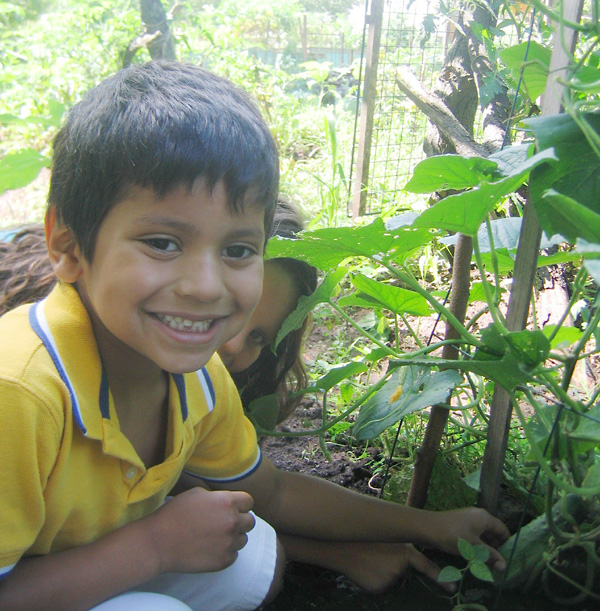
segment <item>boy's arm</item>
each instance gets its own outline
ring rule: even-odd
[[[248,512],[252,507],[252,498],[243,492],[210,492],[200,487],[177,496],[151,515],[131,523],[89,544],[57,553],[21,560],[13,570],[0,584],[0,610],[5,611],[56,608],[65,611],[87,609],[136,586],[164,572],[200,572],[220,570],[233,563],[239,550],[246,544],[246,533],[254,526],[254,519]]]
[[[254,497],[255,511],[281,533],[326,540],[389,542],[408,542],[435,547],[448,553],[457,553],[458,536],[474,544],[499,544],[510,535],[503,523],[482,509],[474,508],[442,512],[426,511],[385,501],[357,493],[322,479],[301,474],[280,471],[264,456],[260,467],[251,475],[237,482],[235,487],[246,491]],[[489,545],[493,561],[500,569],[504,562],[500,554]]]

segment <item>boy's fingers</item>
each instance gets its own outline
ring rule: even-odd
[[[245,492],[239,491],[234,491],[230,493],[234,496],[237,507],[240,512],[247,512],[252,510],[254,504],[252,496]]]
[[[242,533],[246,533],[250,531],[254,528],[255,524],[255,518],[253,514],[249,513],[242,514],[242,517],[239,531]]]
[[[411,545],[408,554],[409,565],[436,583],[441,570],[439,566]],[[439,585],[444,589],[451,593],[455,592],[456,588],[455,584],[451,583],[440,583]]]
[[[494,570],[499,571],[504,571],[506,567],[506,562],[504,558],[500,552],[491,546],[487,545],[490,552],[490,558],[489,563]]]
[[[485,538],[492,540],[497,540],[503,542],[507,540],[510,536],[510,532],[506,526],[502,521],[497,518],[490,516],[490,520],[486,529]]]

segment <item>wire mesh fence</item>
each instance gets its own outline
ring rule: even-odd
[[[409,70],[427,87],[432,87],[442,66],[451,30],[451,24],[435,14],[436,2],[405,0],[387,0],[384,5],[374,107],[373,127],[370,136],[370,157],[366,198],[366,214],[373,214],[392,204],[407,181],[415,166],[425,155],[422,147],[427,127],[427,118],[398,89],[395,79],[396,72],[401,67]],[[354,165],[351,175],[354,181],[361,180]]]

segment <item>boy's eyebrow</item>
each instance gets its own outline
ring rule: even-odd
[[[160,215],[146,215],[139,218],[138,221],[141,224],[145,224],[151,227],[154,226],[168,227],[178,232],[190,235],[197,232],[197,228],[184,221],[180,221],[171,217]],[[227,235],[231,238],[237,239],[246,238],[256,238],[260,240],[264,240],[264,228],[262,224],[260,227],[245,227],[236,229]]]

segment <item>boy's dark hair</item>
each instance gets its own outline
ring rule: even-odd
[[[71,229],[85,257],[92,261],[98,231],[105,216],[115,204],[122,200],[132,186],[152,189],[161,197],[181,186],[191,189],[197,179],[203,179],[210,190],[222,179],[226,188],[231,210],[236,212],[249,203],[261,204],[266,207],[265,224],[267,235],[277,197],[279,177],[278,154],[274,140],[260,112],[250,97],[227,80],[196,66],[160,60],[127,68],[108,78],[88,93],[69,111],[66,122],[56,135],[48,206],[56,210],[57,218]]]
[[[303,338],[309,323],[308,316],[299,329],[290,332],[279,344],[274,354],[271,346],[265,346],[257,360],[246,370],[232,375],[240,394],[244,407],[248,408],[253,400],[271,394],[277,394],[279,403],[278,423],[284,421],[299,404],[301,397],[290,397],[289,393],[306,387],[308,380],[302,356]],[[268,265],[278,265],[291,277],[293,285],[296,289],[296,299],[313,294],[317,286],[318,277],[316,268],[300,260],[289,258],[278,258],[268,260]],[[303,219],[297,208],[280,197],[276,207],[270,237],[277,236],[293,239],[304,227]]]

